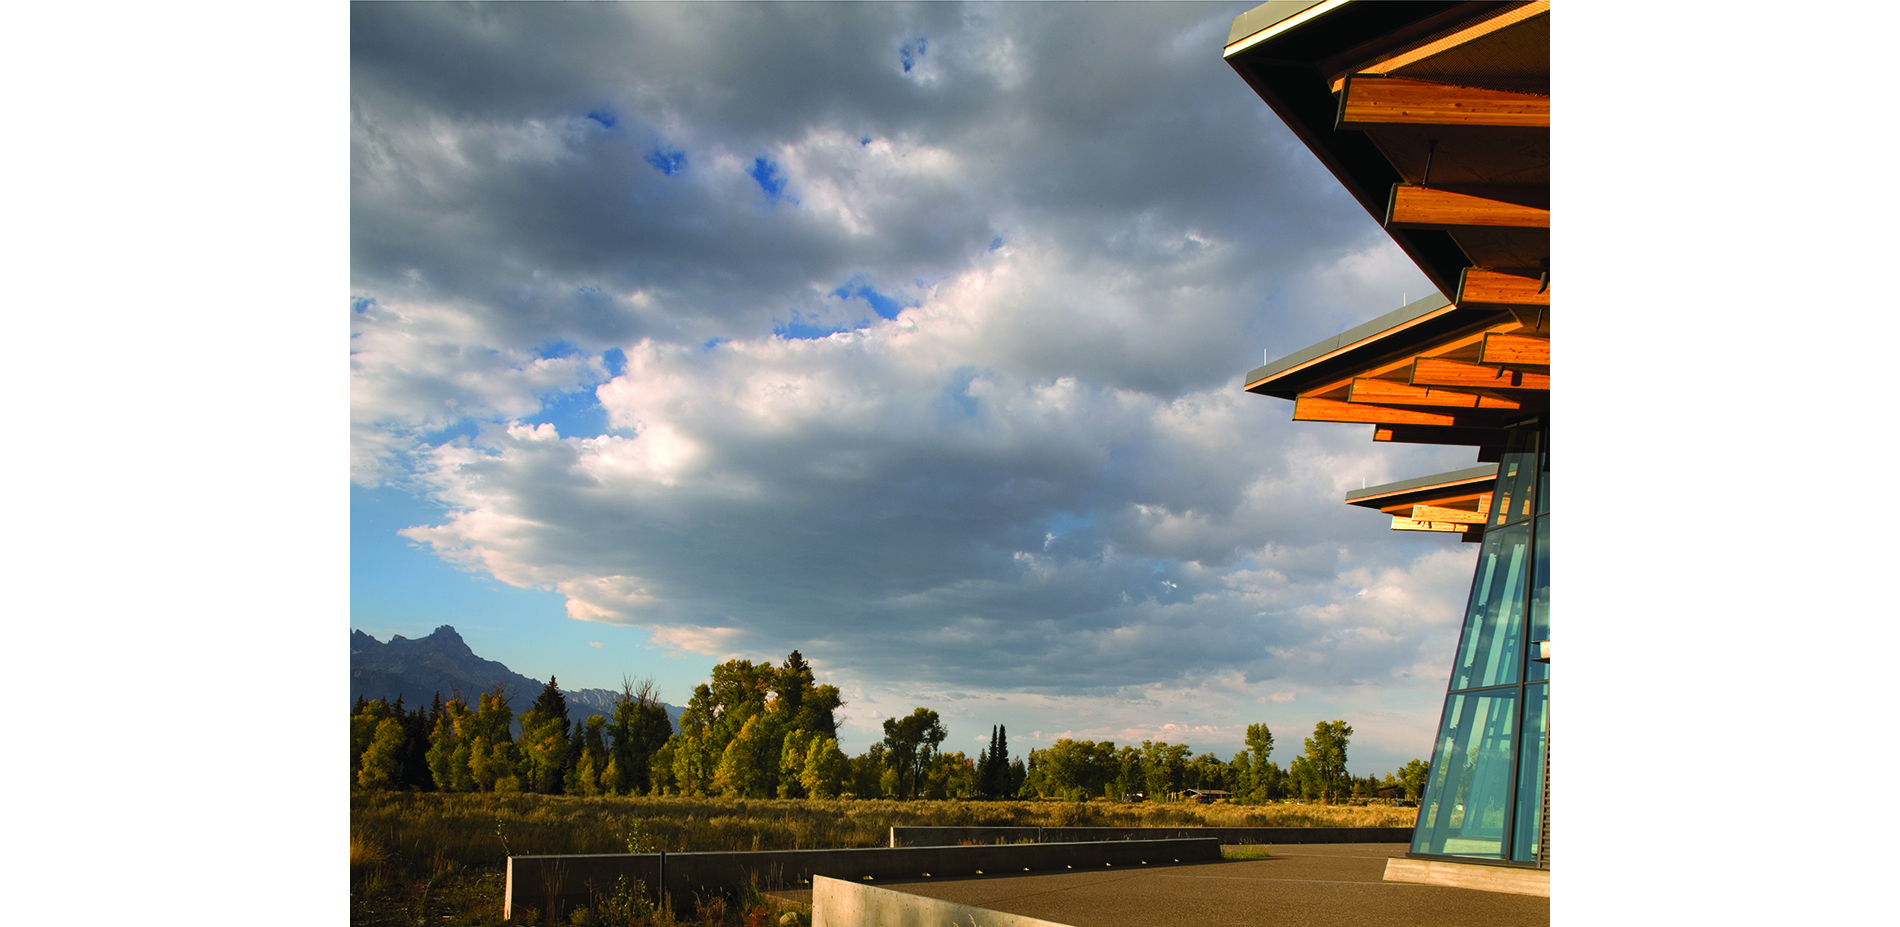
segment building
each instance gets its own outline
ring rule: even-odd
[[[1246,378],[1247,391],[1292,401],[1294,420],[1370,424],[1373,441],[1468,446],[1480,466],[1359,490],[1345,501],[1391,515],[1393,529],[1444,533],[1481,546],[1411,849],[1412,856],[1461,858],[1548,868],[1550,343],[1549,178],[1549,3],[1364,0],[1285,0],[1263,4],[1234,20],[1224,58],[1384,228],[1441,292],[1254,370]]]

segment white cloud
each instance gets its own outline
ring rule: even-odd
[[[803,650],[847,691],[846,728],[874,738],[880,720],[926,703],[978,731],[1005,717],[1039,730],[1236,744],[1253,711],[1297,728],[1331,712],[1396,712],[1366,735],[1402,753],[1406,712],[1434,715],[1473,549],[1384,531],[1381,517],[1339,504],[1346,489],[1469,464],[1469,451],[1371,445],[1363,427],[1290,423],[1286,403],[1241,393],[1239,377],[1260,363],[1424,295],[1423,278],[1218,59],[1226,11],[1135,4],[1103,17],[1083,6],[675,6],[449,7],[392,5],[358,11],[352,88],[352,468],[360,484],[395,483],[444,506],[443,518],[402,532],[453,565],[565,596],[569,618],[644,628],[662,650],[719,658]],[[770,203],[750,173],[760,156],[775,162],[790,198]],[[878,318],[861,287],[906,306],[894,319]],[[843,331],[822,339],[776,337],[795,324]]]

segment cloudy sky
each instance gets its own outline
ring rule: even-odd
[[[1061,737],[1182,742],[1229,757],[1249,722],[1268,722],[1289,757],[1319,719],[1354,724],[1353,771],[1379,774],[1429,749],[1476,545],[1388,531],[1382,516],[1342,505],[1345,490],[1473,464],[1471,449],[1375,447],[1367,426],[1290,423],[1291,404],[1240,390],[1249,369],[1431,292],[1423,277],[1219,57],[1229,24],[1245,4],[355,5],[350,38],[352,625],[385,640],[453,623],[479,654],[574,688],[652,674],[676,703],[722,658],[778,659],[797,647],[845,694],[845,748],[864,750],[883,718],[923,704],[941,712],[962,750],[1007,723],[1018,753]]]

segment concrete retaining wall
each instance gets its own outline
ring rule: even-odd
[[[1054,843],[1058,842],[1214,838],[1223,844],[1394,843],[1410,843],[1414,834],[1411,827],[968,827],[892,826],[889,846],[894,847],[949,846],[971,844]]]
[[[1067,927],[1058,923],[874,887],[862,883],[817,876],[813,878],[813,927],[943,927],[946,923],[964,927]]]
[[[1403,882],[1550,897],[1550,874],[1548,870],[1435,860],[1393,858],[1388,860],[1383,879],[1390,882]]]
[[[1030,844],[774,851],[538,856],[509,857],[504,898],[504,917],[511,920],[530,907],[564,921],[565,910],[611,893],[622,875],[651,901],[658,901],[654,889],[661,886],[677,908],[686,908],[695,896],[734,892],[754,882],[762,889],[800,886],[820,875],[855,881],[882,879],[1079,868],[1152,865],[1218,860],[1220,841],[1203,836],[1192,839],[1124,840]]]

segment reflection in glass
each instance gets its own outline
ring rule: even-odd
[[[1550,640],[1549,596],[1549,515],[1538,517],[1535,526],[1535,536],[1528,640],[1533,648],[1537,641]],[[1528,666],[1527,681],[1549,679],[1549,665],[1544,663],[1535,663]]]
[[[1501,858],[1510,792],[1515,769],[1516,688],[1448,696],[1411,849],[1421,853]]]
[[[1529,524],[1487,531],[1480,557],[1450,685],[1451,691],[1518,682],[1520,662],[1524,648],[1523,629]]]
[[[1523,748],[1520,752],[1512,858],[1531,862],[1537,859],[1541,827],[1544,755],[1547,741],[1548,721],[1547,685],[1529,685],[1524,688],[1524,711]]]

